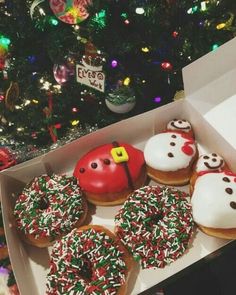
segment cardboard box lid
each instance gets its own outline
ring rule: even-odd
[[[231,128],[236,125],[236,82],[236,37],[220,47],[216,50],[211,52],[200,58],[184,68],[183,69],[183,79],[186,98],[194,107],[197,111],[201,113],[204,117],[235,149],[236,147],[236,133]]]

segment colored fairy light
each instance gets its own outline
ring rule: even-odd
[[[179,33],[177,31],[173,31],[172,34],[172,35],[175,39],[177,37]]]
[[[72,110],[72,112],[76,113],[77,111],[78,113],[78,109],[75,107],[73,107]]]
[[[32,55],[31,55],[27,57],[28,61],[32,64],[36,61],[36,56]]]
[[[141,51],[142,49],[142,52],[147,53],[149,52],[149,48],[147,47],[142,47]]]
[[[5,98],[5,96],[1,94],[0,97],[0,101],[3,101]]]
[[[73,120],[71,123],[72,126],[75,126],[79,124],[79,120]]]
[[[97,13],[95,15],[92,20],[96,23],[97,23],[100,28],[101,28],[105,27],[106,23],[106,11],[104,10],[102,10]]]
[[[54,26],[56,26],[60,23],[59,22],[56,18],[52,17],[49,19],[49,23]]]
[[[212,51],[216,50],[219,46],[218,44],[213,44],[212,47]]]
[[[111,65],[113,68],[117,67],[118,63],[117,60],[112,60]]]
[[[145,11],[143,7],[137,7],[135,11],[136,13],[141,15],[145,13]]]
[[[189,14],[192,14],[196,12],[198,10],[198,6],[195,6],[187,10],[188,15]]]
[[[0,36],[0,45],[5,46],[3,47],[7,47],[10,43],[10,39],[6,37],[2,36]]]
[[[124,22],[127,26],[130,22],[127,18]]]
[[[201,2],[201,9],[202,11],[206,11],[207,7],[206,6],[206,1],[202,1],[204,2]]]
[[[161,97],[158,96],[156,97],[152,100],[156,103],[160,103],[161,101]]]
[[[127,12],[126,14],[125,12],[121,14],[121,17],[125,19],[128,17]]]
[[[225,23],[221,23],[217,25],[216,28],[218,30],[224,29],[223,28],[227,25]]]
[[[130,84],[131,80],[129,77],[126,77],[123,82],[123,85],[128,86]]]
[[[171,63],[169,62],[162,62],[161,65],[162,69],[167,70],[172,70],[173,67]]]

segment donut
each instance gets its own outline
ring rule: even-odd
[[[192,195],[194,184],[197,178],[199,173],[206,172],[212,172],[217,171],[219,172],[224,170],[228,170],[228,166],[225,161],[219,154],[215,153],[209,153],[205,154],[202,154],[199,158],[195,164],[193,169],[193,173],[190,179],[190,192]]]
[[[45,174],[34,178],[23,190],[16,201],[14,212],[16,226],[20,233],[20,235],[27,243],[40,247],[46,247],[52,244],[54,241],[70,231],[75,227],[81,226],[85,219],[88,211],[86,200],[83,198],[81,189],[78,187],[76,178],[63,175],[58,175],[54,174],[51,176]]]
[[[189,133],[176,130],[168,130],[174,124],[168,123],[168,129],[164,132],[162,132],[151,137],[147,142],[144,149],[144,155],[145,161],[147,165],[147,173],[151,179],[155,181],[163,184],[176,186],[177,185],[184,185],[188,183],[192,174],[192,169],[195,162],[197,160],[198,154],[197,146],[195,140],[189,136]],[[189,130],[187,122],[183,121],[186,130]]]
[[[167,123],[167,127],[166,129],[170,131],[175,131],[183,133],[185,133],[190,137],[194,138],[194,136],[191,124],[190,123],[190,122],[184,119],[173,119]]]
[[[194,225],[192,214],[191,205],[188,200],[188,194],[174,188],[155,186],[145,186],[133,192],[115,216],[115,233],[128,250],[133,255],[135,260],[140,262],[142,269],[153,268],[162,268],[176,260],[177,258],[181,257],[188,247],[192,236]]]
[[[126,200],[128,195],[134,190],[144,185],[146,178],[146,170],[143,153],[142,151],[127,143],[117,142],[112,142],[114,143],[105,144],[93,149],[83,156],[77,163],[73,174],[78,180],[78,182],[82,189],[88,201],[96,205],[107,206],[122,204]]]
[[[201,230],[208,235],[225,239],[236,239],[236,175],[230,171],[211,172],[207,171],[205,172],[200,172],[195,182],[191,199],[194,220]]]
[[[131,271],[134,265],[134,261],[132,257],[115,236],[115,235],[103,226],[93,225],[88,225],[72,231],[54,244],[52,251],[49,272],[47,276],[46,291],[46,295],[67,294],[90,294],[113,295],[117,294],[122,295],[126,294],[126,290]]]

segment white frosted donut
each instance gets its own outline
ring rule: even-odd
[[[184,132],[188,133],[191,129],[192,130],[191,124],[186,120],[184,119],[175,119],[171,120],[167,125],[167,128],[168,130]]]
[[[200,156],[197,162],[196,167],[196,172],[205,171],[211,171],[216,170],[220,171],[224,167],[225,163],[224,159],[222,157],[215,153],[208,153],[210,154],[205,154]]]
[[[148,140],[145,146],[144,150],[144,154],[145,160],[148,166],[155,169],[163,171],[175,171],[189,166],[191,162],[197,151],[195,143],[193,139],[177,132],[164,132],[159,134],[155,135]]]
[[[215,228],[222,228],[227,229],[232,228],[236,228],[236,175],[231,173],[225,172],[211,172],[199,176],[195,182],[193,194],[191,200],[193,212],[194,221],[198,224],[206,227]]]

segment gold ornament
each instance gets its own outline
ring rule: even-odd
[[[177,91],[174,96],[174,99],[172,100],[176,101],[181,99],[185,99],[185,95],[184,90],[179,90],[181,91]]]

